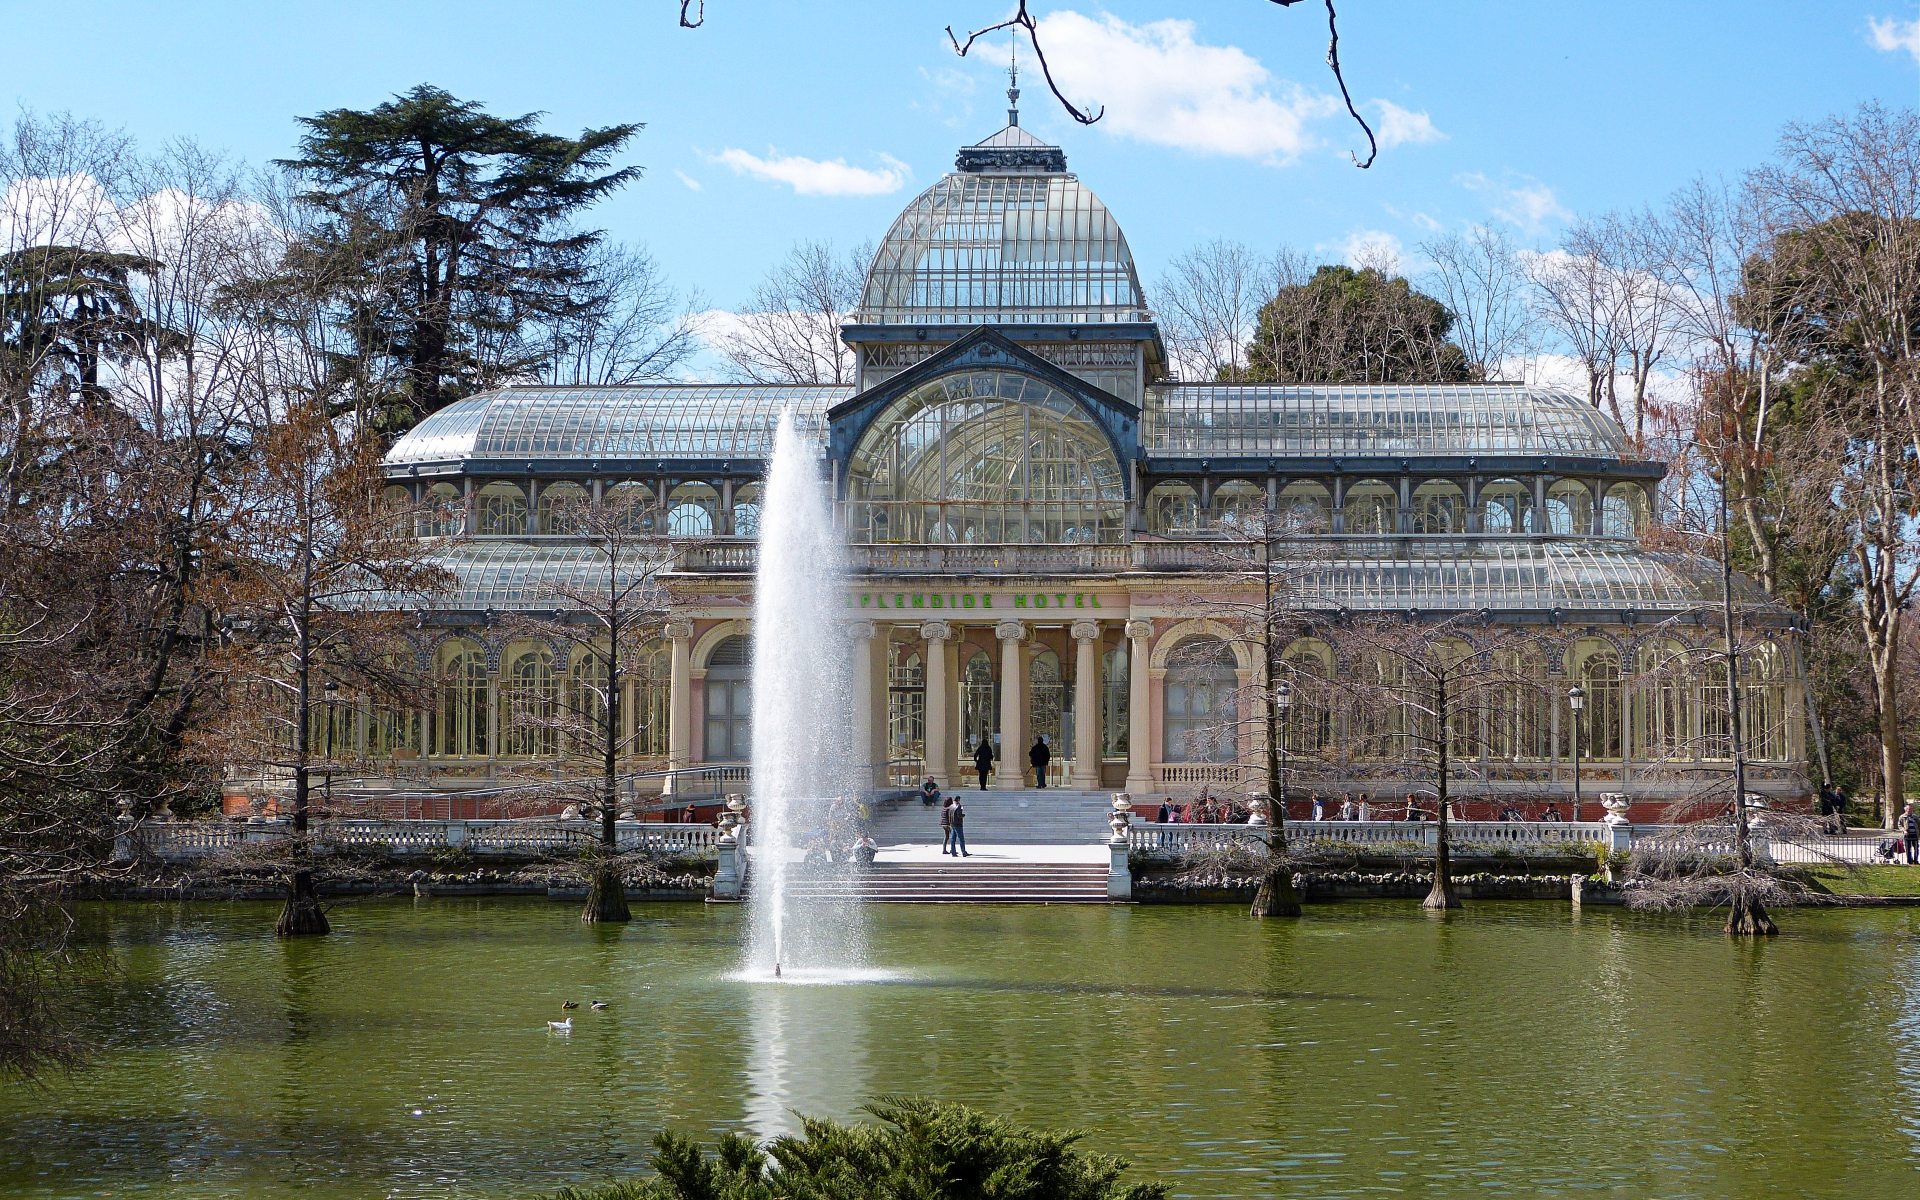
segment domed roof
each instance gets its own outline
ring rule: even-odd
[[[1128,244],[1116,220],[1096,195],[1065,169],[1064,154],[1014,124],[960,153],[959,171],[946,175],[913,200],[890,228],[869,269],[856,321],[862,324],[1071,324],[1151,321]]]

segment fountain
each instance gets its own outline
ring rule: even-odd
[[[843,545],[832,525],[814,454],[797,430],[791,408],[779,418],[760,522],[753,630],[752,797],[749,830],[749,933],[744,978],[787,983],[841,982],[866,977],[864,924],[858,901],[796,900],[791,893],[796,880],[815,867],[804,861],[809,847],[833,851],[834,870],[844,869],[847,848],[824,844],[830,804],[859,790],[851,744],[849,656],[837,618],[844,606]]]

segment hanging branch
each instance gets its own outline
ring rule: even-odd
[[[946,28],[957,54],[964,58],[978,37],[1011,27],[1018,27],[1026,31],[1049,88],[1073,119],[1084,125],[1092,125],[1104,116],[1104,106],[1096,113],[1078,108],[1063,95],[1053,79],[1047,61],[1038,41],[1036,23],[1027,10],[1027,0],[1019,0],[1017,12],[1011,19],[971,32],[965,44],[960,43],[951,26]]]
[[[1370,151],[1368,159],[1364,163],[1350,153],[1355,165],[1361,169],[1369,169],[1377,156],[1378,148],[1373,131],[1355,107],[1344,79],[1338,55],[1338,44],[1339,38],[1336,22],[1337,17],[1333,0],[1324,0],[1327,9],[1330,40],[1326,60],[1340,88],[1347,110],[1368,136]],[[1284,7],[1290,7],[1300,0],[1271,0]]]
[[[697,18],[689,22],[687,15],[688,9],[696,0],[681,0],[679,24],[684,28],[697,28],[704,24],[704,0],[698,0]]]

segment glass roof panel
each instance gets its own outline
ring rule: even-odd
[[[387,463],[439,462],[473,458],[571,458],[718,457],[763,458],[769,455],[780,411],[792,404],[801,431],[824,453],[827,442],[826,410],[852,396],[852,387],[787,385],[674,385],[621,387],[516,387],[469,397],[431,415],[398,441],[386,458]]]
[[[1332,557],[1305,565],[1293,578],[1300,608],[1343,606],[1353,610],[1554,608],[1681,609],[1720,603],[1721,585],[1718,565],[1700,556],[1644,551],[1632,542],[1557,541],[1517,538],[1349,540],[1332,551]],[[1767,603],[1766,595],[1748,579],[1735,576],[1736,598],[1746,603]]]
[[[1294,456],[1486,453],[1537,453],[1629,457],[1632,447],[1621,428],[1583,399],[1557,389],[1498,383],[1465,385],[1332,385],[1186,384],[1150,389],[1142,417],[1142,446],[1148,454],[1284,455]]]
[[[874,256],[855,320],[861,323],[928,324],[1137,322],[1151,320],[1126,239],[1106,206],[1074,176],[1063,174],[955,174],[948,174],[912,201],[896,220]]]
[[[497,539],[452,540],[429,556],[427,562],[451,573],[457,582],[450,591],[429,595],[389,592],[373,593],[365,605],[375,611],[404,611],[422,608],[439,611],[548,610],[572,606],[554,603],[552,588],[556,586],[605,588],[607,571],[606,556],[594,546],[575,543]]]

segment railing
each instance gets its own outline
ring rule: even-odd
[[[1773,860],[1781,864],[1816,865],[1833,863],[1870,864],[1880,860],[1877,849],[1883,841],[1899,836],[1890,832],[1880,831],[1867,836],[1849,837],[1804,837],[1788,841],[1767,839],[1762,835],[1756,835],[1756,840],[1765,842]]]
[[[600,842],[600,823],[587,819],[457,820],[394,821],[349,819],[317,821],[309,833],[317,853],[376,852],[407,858],[456,848],[475,855],[526,856],[585,849]],[[169,861],[187,861],[225,852],[247,844],[270,844],[292,835],[290,823],[276,822],[192,822],[154,823],[140,826],[133,836],[147,855]],[[616,845],[620,852],[640,850],[680,856],[709,856],[716,852],[718,832],[708,824],[617,822]]]
[[[1238,782],[1245,768],[1241,764],[1225,763],[1195,763],[1191,764],[1154,764],[1153,771],[1156,781],[1163,784],[1178,785],[1211,784],[1233,784]]]
[[[853,571],[895,574],[1001,574],[1114,573],[1135,570],[1183,570],[1220,568],[1234,553],[1215,541],[1142,541],[1067,545],[1019,543],[995,544],[856,544],[848,547],[848,561]],[[685,571],[744,572],[756,568],[758,546],[756,541],[715,541],[682,549],[676,561],[677,568]]]
[[[1519,850],[1545,851],[1571,844],[1608,844],[1612,828],[1601,822],[1449,822],[1449,845],[1482,851]],[[1284,827],[1289,842],[1376,847],[1434,847],[1439,829],[1436,822],[1386,822],[1288,821]],[[1179,854],[1242,845],[1265,844],[1270,827],[1246,825],[1159,824],[1136,820],[1129,829],[1130,847],[1150,853]]]

